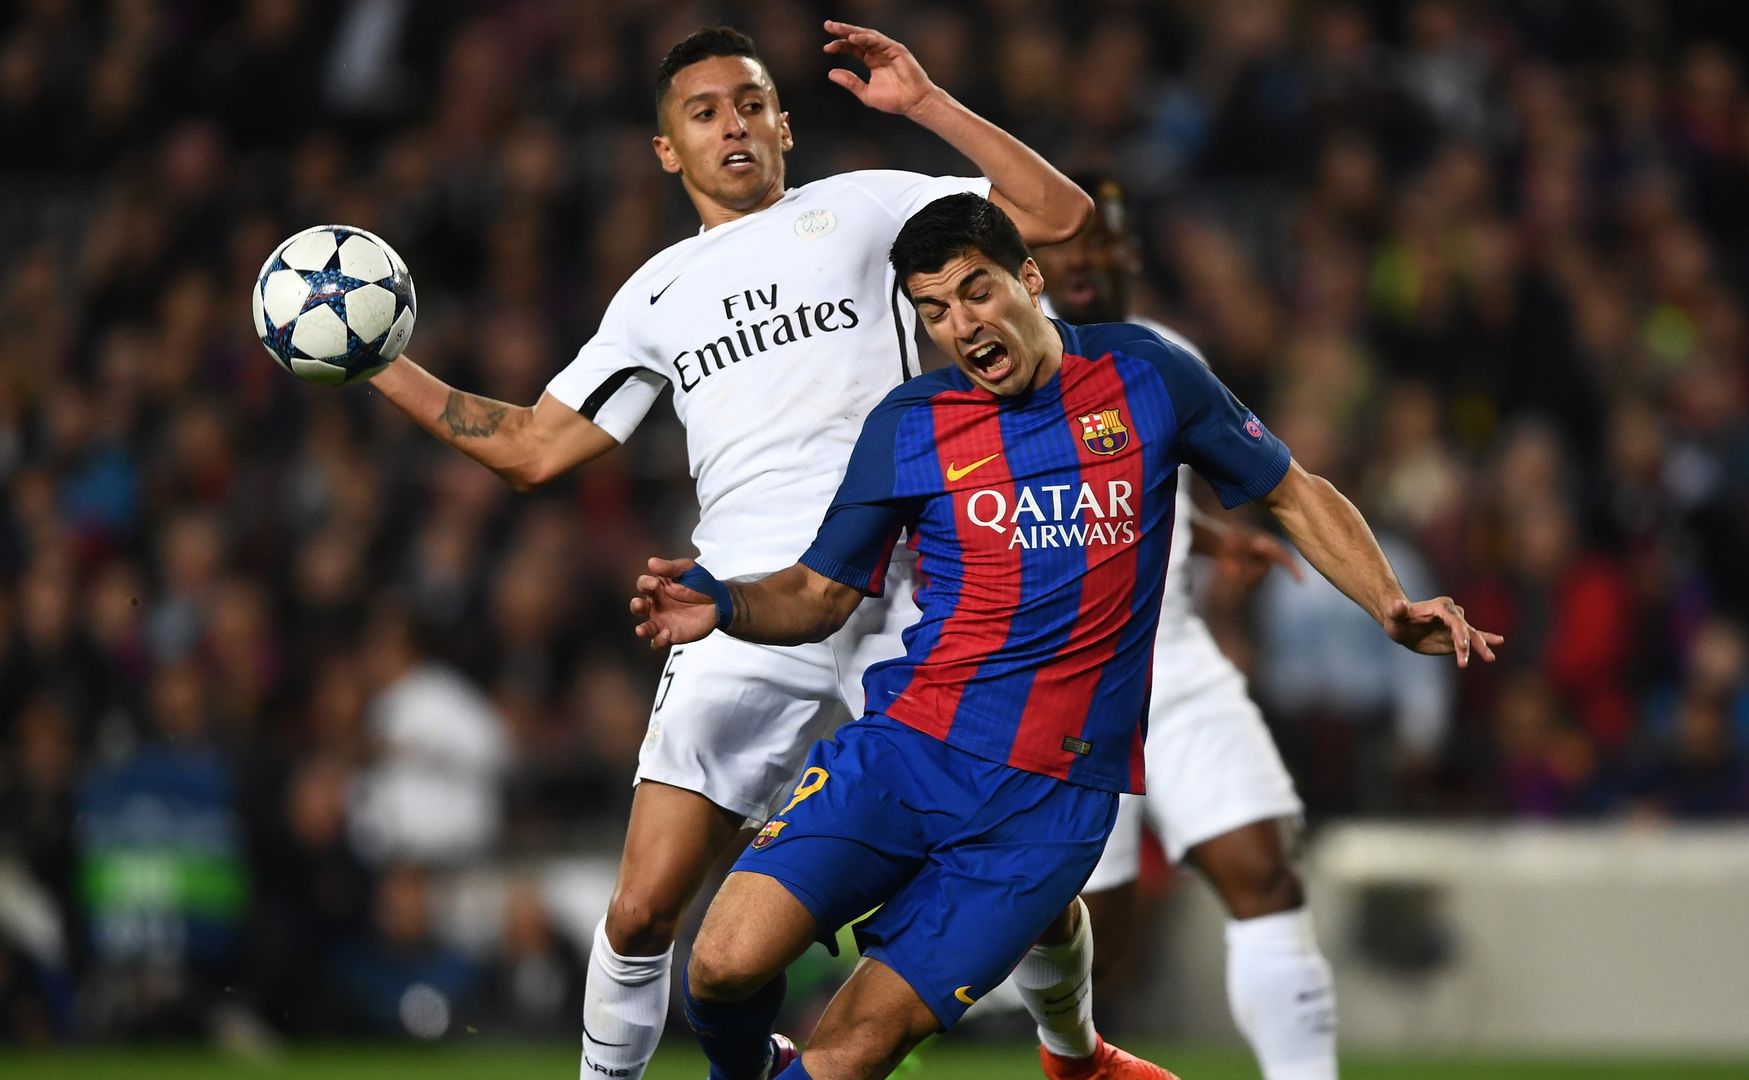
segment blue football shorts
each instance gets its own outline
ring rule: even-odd
[[[862,954],[890,966],[914,989],[948,1030],[971,1004],[1004,980],[1039,936],[1076,896],[1096,865],[1117,813],[1117,794],[1071,784],[978,757],[884,716],[872,715],[840,728],[835,741],[814,744],[795,790],[732,868],[773,877],[814,915],[820,939],[830,945],[840,928],[866,915],[853,929]]]

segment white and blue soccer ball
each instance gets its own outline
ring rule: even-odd
[[[400,355],[412,334],[416,312],[415,288],[405,263],[389,245],[368,231],[341,225],[320,225],[302,231],[285,240],[264,263],[252,293],[253,322],[262,343],[280,364],[300,379],[324,385],[344,385],[370,377]]]

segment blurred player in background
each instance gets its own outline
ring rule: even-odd
[[[788,566],[805,548],[841,477],[864,415],[893,387],[915,374],[914,313],[900,298],[885,254],[900,226],[916,209],[949,192],[989,193],[1033,240],[1048,242],[1072,236],[1091,211],[1088,197],[1041,158],[938,88],[902,45],[864,28],[829,21],[827,52],[868,66],[868,79],[839,68],[829,76],[871,108],[908,117],[965,154],[986,178],[934,178],[902,172],[854,172],[786,190],[784,158],[793,136],[768,72],[747,36],[726,28],[703,29],[673,47],[658,69],[655,153],[664,171],[678,175],[699,216],[701,232],[652,257],[614,296],[596,333],[533,406],[519,407],[455,390],[403,357],[374,378],[374,385],[429,432],[527,489],[607,451],[632,433],[666,383],[683,425],[701,509],[694,544],[725,579],[764,575]],[[870,662],[902,653],[897,632],[916,618],[907,586],[898,586],[892,604],[873,607],[828,641],[800,649],[772,649],[718,635],[670,653],[643,747],[620,873],[608,913],[595,933],[587,978],[581,1076],[642,1076],[666,1022],[673,940],[684,910],[745,822],[762,823],[794,780],[810,744],[862,710],[861,672]],[[792,1051],[774,1041],[766,1068],[780,1069]]]
[[[1333,486],[1299,468],[1283,445],[1193,355],[1133,323],[1069,326],[1040,311],[1043,277],[1013,225],[989,200],[960,193],[935,200],[907,222],[892,246],[892,263],[933,339],[956,363],[895,388],[867,418],[846,475],[813,543],[795,565],[755,582],[722,582],[697,561],[652,559],[631,603],[639,634],[657,648],[701,640],[717,628],[749,641],[788,645],[826,639],[887,584],[888,561],[902,532],[918,554],[920,622],[905,634],[906,654],[869,669],[866,716],[814,747],[794,794],[742,856],[710,907],[688,966],[687,1011],[717,1080],[754,1076],[783,997],[783,970],[811,944],[870,911],[855,927],[863,958],[782,1080],[879,1080],[927,1035],[952,1027],[976,999],[1000,984],[1089,879],[1117,815],[1118,793],[1141,791],[1152,659],[1182,463],[1212,482],[1226,507],[1258,499],[1279,519],[1305,557],[1404,646],[1424,654],[1490,658],[1499,637],[1472,629],[1449,597],[1410,603],[1362,517]],[[1126,1055],[1111,1076],[1169,1076]],[[1052,1075],[1093,1075],[1045,1055]]]
[[[1255,581],[1276,564],[1299,577],[1298,565],[1287,548],[1261,532],[1215,519],[1194,506],[1186,471],[1177,490],[1177,519],[1155,647],[1146,760],[1147,796],[1124,796],[1105,853],[1083,891],[1104,961],[1092,963],[1095,984],[1132,940],[1144,813],[1172,859],[1198,868],[1227,908],[1227,989],[1232,1016],[1257,1056],[1265,1080],[1333,1080],[1337,1073],[1332,972],[1316,942],[1302,886],[1289,854],[1304,809],[1242,675],[1222,653],[1192,603],[1187,555],[1193,552],[1219,557]],[[1095,201],[1095,217],[1075,239],[1037,251],[1049,305],[1056,315],[1072,323],[1132,322],[1147,326],[1206,364],[1194,346],[1162,325],[1135,316],[1130,310],[1131,282],[1139,268],[1139,251],[1122,186],[1108,175],[1076,178]],[[1060,1054],[1061,1036],[1041,1026],[1044,1045]]]

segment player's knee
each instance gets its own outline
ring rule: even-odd
[[[1233,918],[1241,920],[1281,913],[1299,908],[1305,903],[1304,888],[1298,873],[1285,857],[1245,868],[1244,872],[1232,874],[1226,882],[1220,883],[1220,890]]]
[[[606,932],[609,943],[616,952],[629,956],[653,956],[664,952],[674,943],[680,916],[678,905],[666,904],[642,891],[623,887],[614,894],[606,918]]]
[[[774,976],[760,957],[732,940],[725,941],[706,936],[698,940],[688,961],[687,972],[688,991],[696,999],[714,1001],[740,1001],[750,997]]]

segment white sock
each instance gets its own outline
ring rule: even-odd
[[[1013,980],[1029,1013],[1037,1023],[1040,1042],[1049,1052],[1063,1057],[1086,1058],[1096,1051],[1098,1039],[1092,1020],[1092,970],[1093,942],[1087,908],[1077,896],[1077,927],[1070,941],[1059,945],[1033,945],[1013,973]]]
[[[641,1079],[663,1032],[668,1011],[673,948],[651,957],[624,957],[613,950],[606,937],[605,919],[596,927],[584,990],[582,1056],[579,1080],[602,1080],[603,1076],[624,1080]]]
[[[1318,948],[1308,910],[1301,909],[1227,923],[1228,966],[1227,987],[1233,1018],[1253,1049],[1266,1080],[1333,1080],[1337,1077],[1334,986],[1330,966]]]

